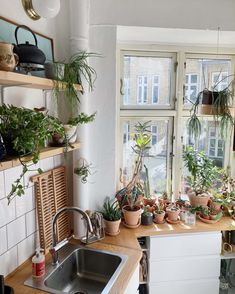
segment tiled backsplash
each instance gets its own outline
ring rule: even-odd
[[[29,184],[27,189],[22,197],[15,197],[9,205],[6,197],[11,189],[11,185],[17,178],[21,170],[21,165],[13,168],[0,172],[0,274],[7,275],[14,270],[25,261],[32,256],[38,244],[37,229],[35,202],[34,192],[34,188],[32,184],[29,180],[30,176],[33,176],[37,172],[29,172],[25,175],[24,182],[25,185]],[[43,171],[47,171],[63,164],[63,155],[59,155],[53,157],[41,160],[38,165]]]

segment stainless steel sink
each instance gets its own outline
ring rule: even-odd
[[[119,274],[127,258],[126,256],[119,254],[112,253],[107,251],[96,250],[84,247],[75,247],[70,244],[61,250],[59,258],[61,262],[55,266],[49,266],[46,270],[46,276],[39,280],[30,278],[25,281],[25,285],[40,289],[51,293],[90,294],[100,293],[104,294],[109,292],[112,286]]]

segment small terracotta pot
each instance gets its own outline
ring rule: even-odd
[[[155,213],[154,216],[154,221],[157,223],[162,223],[164,220],[165,215],[165,211],[160,212],[162,213]]]
[[[170,209],[172,208],[169,208],[166,210],[168,218],[170,221],[177,221],[180,213],[180,209],[172,210]]]
[[[122,210],[123,212],[125,223],[130,226],[137,226],[140,220],[141,212],[141,211],[140,207],[136,206],[133,207],[133,211],[130,206],[126,205],[128,206],[124,206]]]
[[[206,194],[196,195],[196,194],[192,192],[193,193],[189,193],[188,195],[190,203],[191,206],[196,207],[198,206],[207,207],[210,197],[210,195]]]
[[[222,204],[218,202],[214,201],[211,202],[211,207],[214,211],[219,212],[221,209]]]
[[[155,204],[156,200],[156,198],[151,197],[153,198],[147,198],[145,197],[143,198],[144,206],[150,205],[148,206],[153,206]]]
[[[109,221],[104,219],[105,229],[106,234],[110,235],[114,235],[112,236],[119,234],[120,231],[119,228],[121,220],[122,219],[120,219],[116,221]]]

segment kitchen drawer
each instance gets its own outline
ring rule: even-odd
[[[192,233],[187,234],[163,235],[155,237],[150,237],[150,256],[151,260],[159,260],[157,259],[176,257],[209,255],[219,255],[221,251],[221,232],[214,232],[212,233],[196,233],[190,234]]]
[[[183,281],[167,282],[155,284],[149,284],[149,294],[173,294],[171,293],[178,294],[219,294],[219,279],[209,279],[205,280],[197,280]]]
[[[154,261],[150,259],[149,266],[149,283],[155,283],[169,281],[191,280],[198,279],[211,279],[218,278],[220,274],[220,256],[204,256],[200,257],[188,257],[164,260]]]

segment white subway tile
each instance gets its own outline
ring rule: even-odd
[[[0,231],[0,255],[7,251],[7,237],[6,226],[5,226],[1,228]]]
[[[5,186],[4,177],[4,173],[2,170],[0,173],[0,199],[4,198],[5,196]]]
[[[16,269],[18,265],[17,260],[17,246],[14,247],[2,255],[0,257],[0,274],[4,275],[5,276],[7,275]]]
[[[55,156],[54,157],[54,167],[58,167],[62,165],[64,165],[64,155],[57,155]]]
[[[14,246],[25,238],[26,238],[26,228],[25,219],[25,215],[23,215],[23,216],[15,220],[7,225],[7,230],[8,244],[8,248],[10,248]]]
[[[35,251],[36,247],[36,234],[32,234],[34,235],[31,235],[25,239],[17,245],[18,247],[18,264],[20,265],[33,255]]]
[[[22,167],[21,165],[16,167],[8,169],[4,171],[5,175],[5,190],[6,196],[10,193],[12,188],[12,184],[17,180],[22,172]],[[24,184],[23,181],[22,179],[22,184]]]
[[[0,227],[1,227],[14,220],[15,218],[15,200],[14,198],[8,206],[8,202],[7,198],[5,198],[0,200]]]
[[[25,189],[25,194],[20,197],[16,196],[16,217],[18,217],[32,210],[35,206],[35,204],[33,192],[33,188],[31,187],[27,189]]]
[[[36,223],[36,210],[33,210],[29,212],[26,215],[26,228],[27,236],[28,236],[35,232],[37,228]]]
[[[30,171],[27,172],[24,176],[24,183],[26,187],[31,187],[35,184],[29,179],[33,176],[38,174],[37,169],[40,167],[39,162],[35,165],[33,165],[29,167]]]
[[[39,164],[41,169],[43,170],[43,172],[50,170],[54,168],[54,162],[53,157],[49,157],[51,158],[48,158],[40,160]]]

